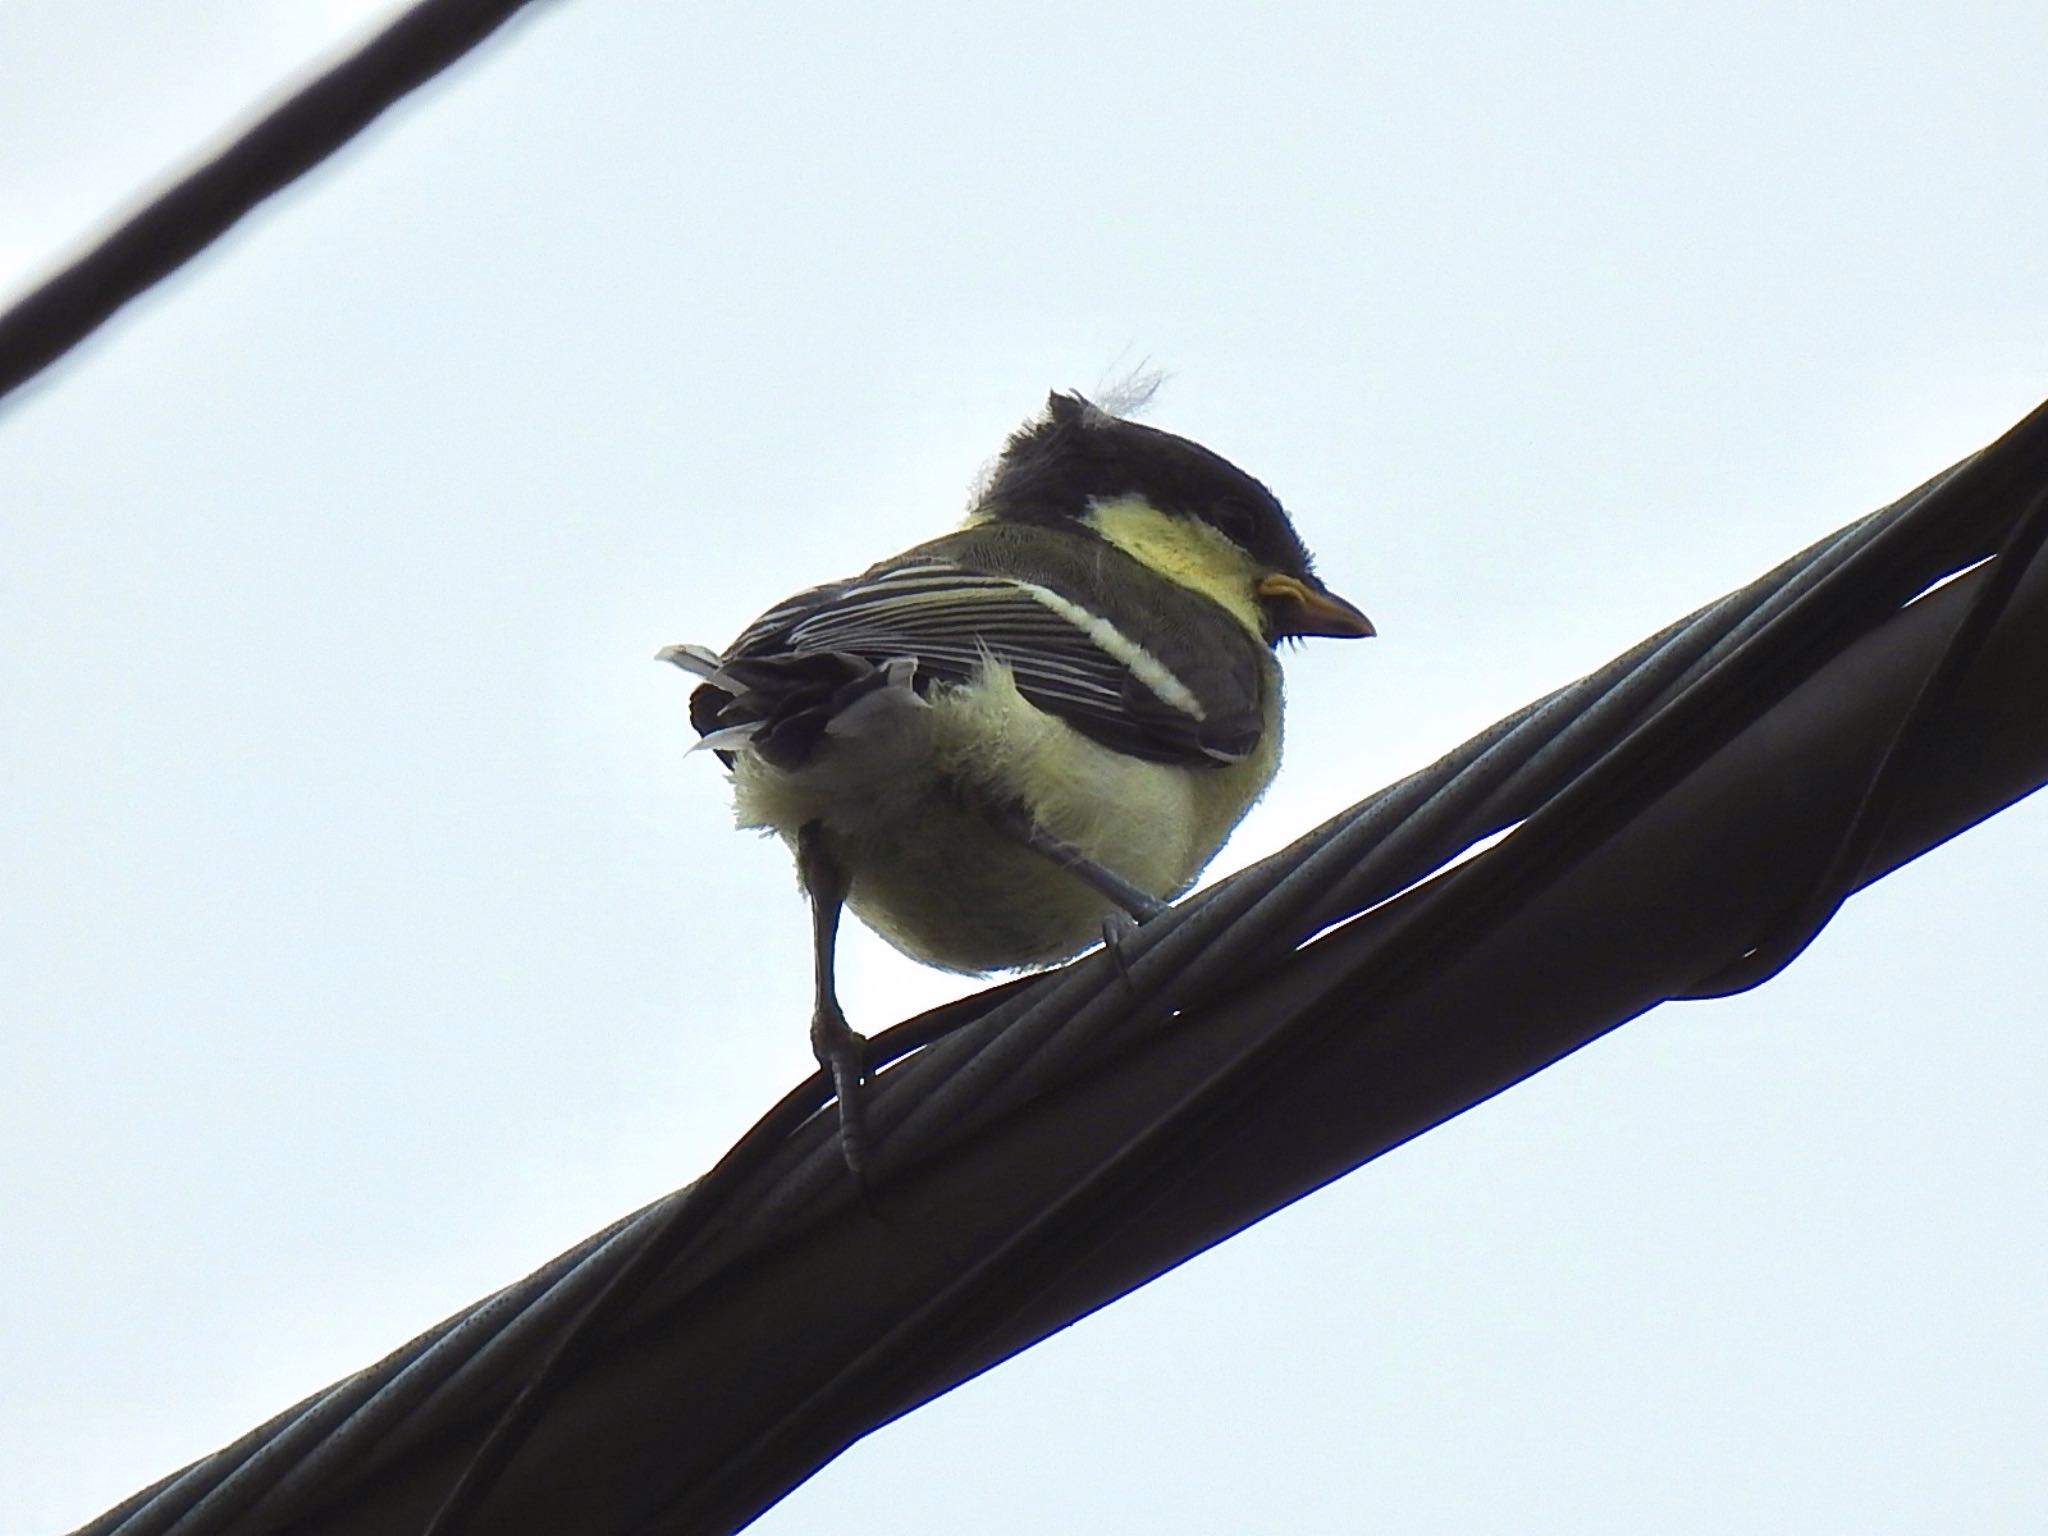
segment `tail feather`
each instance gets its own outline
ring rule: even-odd
[[[851,653],[823,652],[723,656],[697,644],[665,647],[657,656],[704,680],[690,695],[690,717],[701,738],[695,747],[715,751],[730,767],[737,752],[748,752],[774,767],[791,772],[807,762],[827,735],[860,735],[873,719],[881,695],[920,697],[916,658],[898,657],[880,665]]]

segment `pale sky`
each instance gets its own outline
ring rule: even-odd
[[[701,1171],[808,1066],[806,919],[782,850],[733,833],[715,763],[686,756],[685,680],[650,657],[673,640],[723,644],[760,608],[951,525],[980,466],[1044,396],[1147,357],[1173,374],[1150,419],[1226,453],[1279,491],[1333,583],[1379,622],[1380,640],[1291,651],[1287,764],[1217,869],[1245,862],[1981,445],[2048,394],[2048,12],[2033,3],[1739,8],[1332,5],[756,5],[726,14],[656,0],[556,0],[422,93],[0,410],[0,1017],[0,1536],[66,1530]],[[765,1532],[2036,1532],[2048,1526],[2048,1144],[2040,918],[2048,897],[2048,807],[2029,801],[1859,897],[1785,977],[1739,1000],[1662,1009],[864,1442],[757,1524]],[[293,0],[0,0],[0,282],[14,292],[384,9]],[[964,989],[855,932],[846,941],[848,1010],[875,1028]]]

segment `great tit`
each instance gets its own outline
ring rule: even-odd
[[[1068,958],[1186,890],[1275,775],[1281,740],[1282,685],[1273,649],[1285,637],[1374,635],[1366,615],[1323,585],[1280,503],[1262,483],[1203,446],[1103,409],[1077,394],[1052,393],[1044,412],[1011,435],[960,529],[889,558],[854,577],[803,591],[763,613],[722,653],[684,644],[658,654],[703,679],[689,699],[690,723],[730,769],[739,826],[774,831],[791,847],[813,914],[815,999],[810,1041],[839,1098],[843,1153],[858,1175],[866,1158],[857,1094],[865,1075],[865,1039],[850,1028],[836,998],[833,957],[842,904],[911,958],[966,974],[1041,966]]]

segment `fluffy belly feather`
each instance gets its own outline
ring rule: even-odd
[[[821,820],[852,876],[848,902],[855,913],[901,951],[927,964],[970,973],[1043,965],[1065,959],[1095,942],[1113,905],[1085,883],[995,829],[976,809],[993,803],[1021,803],[1048,830],[1146,891],[1168,899],[1187,888],[1273,777],[1279,752],[1277,677],[1260,750],[1242,764],[1197,769],[1149,762],[1109,750],[1026,702],[998,663],[964,687],[940,688],[922,700],[906,686],[876,694],[829,728],[829,740],[801,770],[781,772],[742,751],[733,771],[739,824],[774,830],[792,844],[800,827]]]

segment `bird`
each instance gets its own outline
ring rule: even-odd
[[[1155,917],[1190,887],[1275,776],[1283,737],[1279,642],[1311,636],[1372,637],[1373,622],[1323,582],[1281,502],[1259,481],[1211,449],[1072,392],[1057,392],[1006,441],[958,529],[775,604],[721,651],[686,643],[656,653],[699,679],[687,704],[691,725],[729,771],[738,826],[775,833],[791,849],[811,914],[814,990],[809,1041],[838,1101],[841,1155],[860,1181],[870,1158],[860,1094],[867,1077],[866,1044],[838,1003],[834,964],[842,908],[915,961],[976,975],[1056,964]]]

